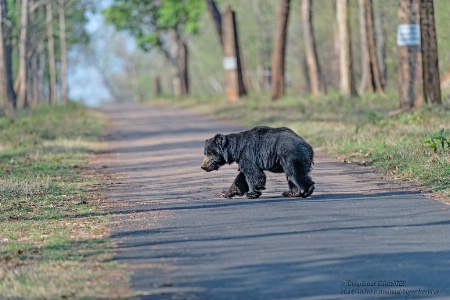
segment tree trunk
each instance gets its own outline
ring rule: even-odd
[[[169,34],[171,41],[171,48],[169,53],[165,48],[161,48],[165,56],[172,67],[173,79],[172,78],[173,93],[176,97],[188,95],[189,89],[188,66],[188,56],[187,47],[185,43],[182,39],[179,33],[175,30],[171,28]]]
[[[271,95],[272,101],[275,101],[282,97],[285,93],[285,82],[284,78],[285,68],[285,53],[286,49],[287,29],[289,13],[290,4],[290,0],[279,0],[279,4],[277,14],[277,22],[274,43],[272,58],[272,91]]]
[[[420,17],[421,31],[423,71],[423,90],[424,98],[426,103],[434,103],[441,104],[442,102],[441,96],[440,79],[437,45],[436,31],[435,26],[434,7],[433,0],[422,0],[420,3]]]
[[[313,0],[303,0],[301,9],[302,11],[303,31],[304,35],[305,55],[308,72],[309,82],[312,94],[315,96],[317,96],[326,91],[325,82],[323,78],[318,60],[314,35],[313,32],[312,18],[311,1]]]
[[[38,93],[36,95],[38,101],[42,101],[47,98],[44,91],[45,78],[46,64],[47,66],[46,59],[47,59],[45,53],[45,44],[43,40],[39,42],[38,47],[38,68],[36,76],[37,82],[37,89]]]
[[[243,81],[241,61],[236,23],[235,14],[230,5],[227,5],[222,16],[213,0],[205,0],[207,6],[214,23],[221,45],[222,51],[224,56],[223,60],[224,66],[226,72],[225,77],[225,89],[227,98],[233,101],[238,99],[241,96],[246,94],[245,86]]]
[[[52,0],[47,0],[46,7],[47,26],[48,48],[49,71],[50,73],[50,88],[49,103],[51,104],[56,103],[56,79],[55,52],[54,45],[53,22]]]
[[[332,73],[331,78],[329,78],[331,85],[337,89],[341,88],[340,87],[340,44],[339,31],[337,25],[337,20],[333,32],[333,58],[331,64],[332,69]]]
[[[65,9],[65,0],[59,0],[59,5],[58,9],[59,13],[59,24],[60,40],[61,62],[61,99],[64,103],[68,103],[68,94],[67,71],[67,51],[66,32]]]
[[[241,96],[246,94],[246,91],[243,79],[238,34],[237,30],[235,14],[230,5],[225,8],[222,18],[222,29],[223,51],[224,56],[223,61],[223,65],[226,73],[225,76],[225,92],[229,100],[234,101],[240,98]]]
[[[14,112],[16,104],[16,97],[13,86],[12,72],[11,51],[10,35],[9,31],[6,26],[7,22],[8,9],[6,0],[0,0],[0,104],[2,104],[4,111],[6,115],[12,115]]]
[[[218,34],[221,45],[223,46],[222,31],[222,17],[214,1],[215,0],[205,0],[208,10],[213,20],[216,30]]]
[[[360,29],[360,35],[361,57],[361,76],[360,89],[359,87],[360,92],[364,94],[370,90],[372,86],[372,79],[370,67],[370,61],[368,48],[367,41],[366,18],[365,7],[365,0],[358,0],[359,15]]]
[[[45,84],[44,78],[46,66],[45,61],[45,43],[41,24],[44,24],[45,29],[45,8],[46,2],[38,0],[30,0],[30,34],[29,43],[32,50],[30,61],[29,77],[31,83],[27,89],[31,91],[29,101],[30,105],[34,105],[46,98],[44,95],[43,91]]]
[[[399,0],[398,13],[398,19],[399,25],[397,33],[398,57],[399,66],[398,71],[398,81],[399,93],[400,109],[409,109],[416,106],[417,107],[423,105],[422,80],[422,64],[420,40],[420,21],[419,4],[420,0]]]
[[[354,96],[357,94],[356,92],[352,64],[351,40],[350,37],[350,29],[348,15],[348,0],[337,0],[336,4],[337,16],[338,28],[339,32],[340,56],[340,89],[343,94],[349,96]]]
[[[26,97],[27,95],[27,76],[28,66],[27,53],[28,47],[27,43],[28,35],[28,0],[22,0],[21,5],[21,25],[19,39],[19,64],[18,73],[14,87],[17,94],[17,103],[18,107],[25,107],[28,105]]]
[[[177,65],[177,69],[178,75],[180,79],[180,86],[181,96],[185,96],[189,94],[189,84],[188,63],[188,49],[186,43],[182,40],[180,40],[179,43],[178,50]]]
[[[386,85],[387,75],[386,61],[385,63],[386,52],[385,33],[383,26],[385,19],[381,5],[380,0],[373,0],[373,11],[375,34],[376,48],[378,64],[380,70],[381,82],[383,89]]]
[[[378,63],[375,40],[373,25],[372,6],[371,0],[364,0],[365,23],[366,27],[368,53],[369,57],[372,82],[373,89],[378,93],[384,93],[382,82],[380,70]]]
[[[152,88],[153,94],[156,98],[157,97],[161,96],[162,91],[161,84],[161,80],[159,75],[156,75],[153,80],[153,90]]]

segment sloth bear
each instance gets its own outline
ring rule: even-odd
[[[208,172],[219,169],[223,165],[235,162],[239,165],[237,177],[227,191],[223,191],[220,195],[226,198],[230,198],[236,195],[241,196],[245,195],[250,199],[258,198],[265,187],[266,178],[264,169],[275,173],[285,173],[289,187],[289,191],[283,193],[283,197],[301,197],[306,198],[314,192],[314,183],[309,175],[313,162],[313,149],[308,143],[289,128],[273,128],[265,126],[259,126],[247,131],[225,135],[219,134],[205,141],[204,152],[205,157],[201,165],[202,169]]]

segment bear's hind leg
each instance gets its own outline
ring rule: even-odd
[[[305,198],[309,196],[313,193],[314,189],[314,183],[309,175],[311,167],[311,162],[312,161],[288,158],[282,161],[283,168],[285,171],[288,181],[290,189],[290,192],[282,194],[291,197],[301,197]],[[296,187],[294,189],[292,185]]]
[[[316,183],[310,179],[312,178],[308,175],[302,178],[304,179],[303,181],[305,186],[307,187],[304,192],[301,196],[302,198],[306,198],[310,196],[313,192],[315,188],[314,184]]]
[[[291,175],[287,175],[289,183],[290,182],[290,186],[291,190],[289,195],[287,196],[294,197],[300,197],[305,198],[310,196],[313,192],[315,188],[314,186],[314,182],[309,175],[303,176],[302,176],[298,174],[295,174]],[[292,184],[296,187],[295,188],[291,188],[291,184]]]
[[[281,194],[285,197],[299,197],[300,195],[300,193],[297,187],[291,182],[287,176],[286,177],[286,178],[288,182],[289,187],[289,191],[284,192]]]

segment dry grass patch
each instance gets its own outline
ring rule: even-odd
[[[0,118],[0,138],[3,144],[0,154],[0,298],[25,299],[57,299],[114,298],[130,296],[126,274],[116,263],[110,261],[113,245],[110,239],[108,225],[110,221],[95,200],[99,197],[88,190],[92,184],[99,184],[98,179],[83,174],[90,156],[99,145],[100,134],[106,125],[106,120],[99,113],[74,104],[69,105],[43,106],[25,112],[14,118]]]

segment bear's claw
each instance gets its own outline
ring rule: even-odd
[[[310,196],[313,192],[315,188],[314,185],[311,185],[306,192],[302,193],[300,193],[297,191],[291,191],[293,190],[287,191],[282,193],[282,196],[287,197],[299,197],[306,198]]]

